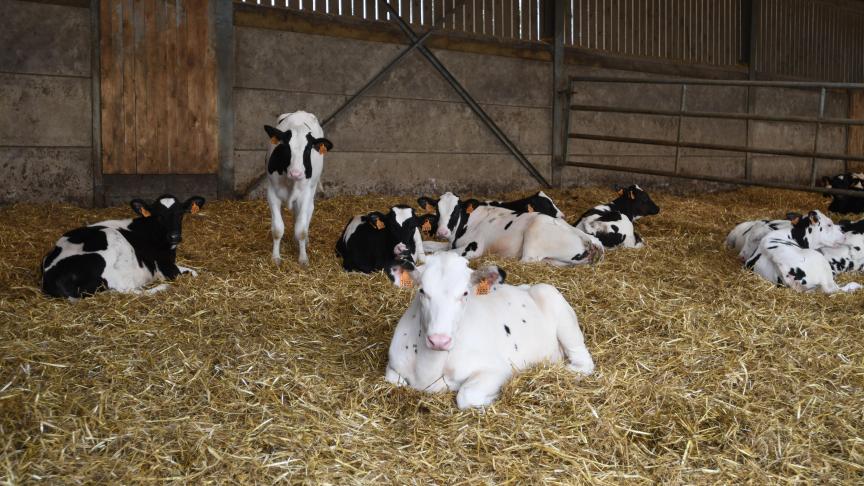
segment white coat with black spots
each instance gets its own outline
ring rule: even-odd
[[[595,206],[584,213],[573,225],[586,233],[597,237],[607,249],[619,247],[632,248],[642,248],[644,244],[642,238],[634,229],[634,222],[641,217],[658,214],[660,210],[648,194],[637,185],[632,185],[626,188],[615,187],[619,197],[606,204]]]
[[[451,253],[430,255],[426,264],[415,269],[398,266],[390,269],[397,287],[409,284],[418,290],[409,307],[396,326],[389,350],[389,357],[385,378],[392,383],[428,392],[458,391],[456,399],[459,408],[488,406],[498,398],[501,388],[515,372],[541,362],[567,361],[571,370],[581,376],[590,375],[594,369],[594,363],[585,343],[575,312],[556,288],[546,284],[513,286],[504,284],[504,273],[494,266],[472,271],[467,260]]]
[[[808,215],[794,218],[791,222],[791,229],[781,229],[770,232],[761,241],[757,250],[747,261],[745,265],[770,282],[787,286],[799,292],[806,292],[819,290],[825,293],[850,292],[860,289],[860,284],[853,282],[840,287],[834,280],[834,276],[828,260],[818,250],[823,247],[840,245],[845,242],[845,237],[840,227],[819,211],[811,211]]]
[[[860,272],[864,271],[864,219],[856,222],[842,221],[839,224],[845,236],[845,240],[843,244],[835,246],[820,248],[818,251],[824,255],[828,261],[835,276],[840,273],[853,272]]]
[[[795,213],[789,213],[788,218],[784,220],[762,220],[746,221],[739,224],[727,235],[726,242],[727,248],[737,252],[738,258],[742,263],[749,259],[758,248],[759,244],[764,236],[773,231],[784,229],[785,230],[791,230],[792,226],[791,221],[794,217],[800,216]]]

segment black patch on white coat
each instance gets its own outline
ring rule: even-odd
[[[102,256],[96,253],[87,253],[66,257],[59,261],[43,275],[43,291],[50,296],[65,298],[78,298],[95,293],[102,288],[107,287],[107,282],[101,276],[107,264]]]
[[[512,335],[511,334],[511,330],[505,323],[504,328],[507,335],[508,336]]]
[[[102,231],[103,226],[89,226],[75,229],[64,234],[70,243],[77,244],[83,244],[83,252],[93,252],[106,250],[108,247],[107,235]]]
[[[465,248],[465,249],[462,254],[463,257],[467,255],[468,253],[472,251],[476,251],[479,245],[475,242],[470,242]]]

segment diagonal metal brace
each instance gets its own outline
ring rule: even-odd
[[[418,50],[447,81],[471,109],[495,136],[541,185],[547,188],[551,187],[544,177],[497,125],[459,82],[427,47],[419,45]],[[412,42],[417,43],[418,37],[411,27],[400,17],[390,2],[382,1],[402,30]]]

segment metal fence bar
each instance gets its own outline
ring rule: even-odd
[[[570,133],[569,138],[589,140],[653,145],[692,148],[746,153],[747,152],[771,155],[780,155],[805,158],[831,159],[857,161],[864,161],[864,156],[801,151],[740,146],[689,142],[679,142],[667,140],[632,137],[607,136],[582,133]]]
[[[822,88],[820,92],[819,109],[818,119],[816,125],[813,144],[813,152],[815,153],[818,149],[819,136],[822,124],[821,120],[824,115],[826,96],[826,89]],[[811,169],[810,184],[811,186],[815,185],[816,179],[816,159],[814,156],[811,160]]]
[[[830,188],[808,186],[768,181],[756,181],[737,178],[703,175],[690,175],[650,169],[616,166],[575,161],[568,161],[564,166],[643,174],[657,176],[733,184],[738,185],[756,186],[783,189],[858,197],[864,197],[864,191],[847,190]]]
[[[643,79],[595,76],[572,76],[570,81],[585,82],[640,84],[676,85],[681,84],[715,86],[724,86],[794,88],[804,88],[849,89],[864,89],[864,83],[813,82],[809,81],[769,81],[747,80],[724,80],[681,78],[649,78]]]
[[[853,126],[864,125],[864,120],[854,119],[824,118],[820,119],[807,117],[762,115],[746,113],[708,112],[640,109],[636,109],[606,106],[573,104],[571,110],[616,113],[667,116],[680,116],[696,118],[712,118],[738,120],[746,120],[801,123],[818,123],[828,125],[840,125]]]

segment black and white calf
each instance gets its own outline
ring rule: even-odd
[[[770,232],[760,241],[758,249],[747,261],[745,265],[770,282],[787,286],[799,292],[819,290],[826,293],[851,292],[862,287],[857,283],[850,283],[841,287],[836,284],[828,259],[818,250],[824,247],[836,246],[844,243],[845,237],[839,226],[834,225],[832,221],[819,211],[811,211],[808,215],[792,218],[791,229],[780,229]]]
[[[436,208],[439,218],[436,236],[448,239],[447,245],[434,242],[424,242],[425,251],[430,252],[448,249],[466,258],[476,258],[486,253],[492,253],[507,258],[517,258],[524,262],[537,262],[542,261],[558,266],[564,266],[598,262],[603,256],[603,245],[599,240],[570,225],[566,221],[537,212],[517,212],[504,208],[481,203],[473,199],[461,202],[458,196],[448,192],[437,201]]]
[[[187,213],[197,213],[204,204],[204,197],[192,197],[182,203],[170,195],[163,195],[150,205],[139,199],[131,201],[132,210],[140,216],[134,219],[104,221],[67,232],[57,242],[53,250],[42,261],[42,289],[48,295],[56,297],[77,298],[107,289],[125,292],[139,292],[142,287],[157,279],[173,280],[182,273],[197,275],[193,270],[176,265],[176,249],[182,238],[182,218]],[[162,284],[146,292],[150,293],[165,289],[168,285]]]
[[[823,177],[823,183],[825,187],[830,188],[864,191],[864,173],[845,173],[830,177]],[[829,211],[840,213],[859,213],[864,212],[864,197],[860,198],[844,195],[831,195],[832,200],[828,208]]]
[[[633,222],[641,217],[658,214],[660,210],[647,193],[637,185],[632,185],[626,188],[616,188],[619,197],[609,203],[596,206],[585,212],[573,225],[586,233],[597,237],[603,244],[605,248],[614,248],[620,246],[628,248],[640,248],[644,246],[641,236],[635,232]]]
[[[397,260],[407,260],[413,263],[421,263],[425,258],[420,231],[420,227],[428,220],[428,216],[416,216],[410,206],[393,206],[387,215],[377,211],[355,217],[350,220],[336,244],[336,252],[343,260],[343,268],[347,271],[356,271],[366,273],[382,270]]]
[[[474,199],[468,200],[474,202],[475,206],[486,205],[505,208],[517,213],[525,213],[536,212],[556,218],[563,218],[564,214],[555,204],[553,200],[542,191],[531,196],[513,201],[504,202],[500,201],[486,201],[482,203]],[[417,201],[419,206],[429,212],[435,211],[439,200],[425,196],[421,196]]]
[[[298,260],[301,265],[308,265],[308,258],[306,248],[311,220],[314,209],[314,198],[323,168],[323,157],[334,145],[324,137],[323,130],[315,116],[303,111],[280,115],[276,127],[265,126],[265,130],[270,138],[271,143],[267,156],[268,189],[266,194],[271,212],[271,230],[273,239],[272,258],[277,265],[281,262],[280,245],[285,229],[281,208],[283,202],[290,206],[294,216],[294,235],[298,245]]]
[[[856,222],[842,221],[839,224],[845,236],[845,240],[843,244],[835,246],[820,248],[818,251],[824,255],[828,261],[835,276],[840,273],[851,272],[860,272],[864,271],[864,219]]]

